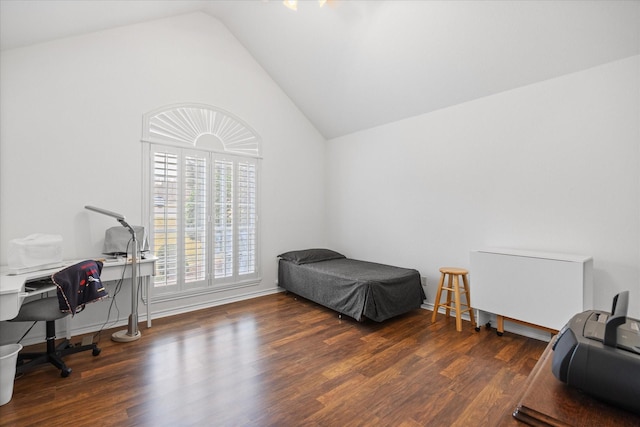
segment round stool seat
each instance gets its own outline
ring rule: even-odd
[[[468,270],[463,268],[451,267],[443,267],[439,269],[440,272],[446,274],[460,275],[464,275],[468,274]]]
[[[48,321],[60,319],[70,314],[60,311],[57,297],[48,297],[35,300],[22,305],[17,316],[11,321]]]

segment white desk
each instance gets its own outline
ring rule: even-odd
[[[593,261],[591,256],[536,252],[511,249],[500,249],[495,248],[470,251],[471,268],[470,273],[474,309],[496,314],[498,322],[498,333],[503,332],[503,322],[505,318],[509,320],[540,327],[549,331],[558,331],[574,314],[593,308],[593,281],[592,277]]]
[[[29,292],[24,288],[28,282],[50,277],[54,273],[70,265],[72,265],[83,260],[77,260],[75,261],[65,261],[64,265],[56,268],[14,275],[8,274],[8,271],[0,271],[0,321],[4,320],[8,320],[16,317],[23,302],[26,297],[39,294],[57,289],[54,285]],[[118,261],[104,261],[100,277],[102,282],[116,281],[122,278],[126,279],[131,277],[131,262],[125,262],[123,259]],[[151,318],[148,304],[149,298],[149,289],[150,277],[155,274],[155,263],[158,258],[150,257],[150,258],[137,260],[138,273],[137,277],[146,281],[147,291],[147,320],[148,326],[151,326]]]

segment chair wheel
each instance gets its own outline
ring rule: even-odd
[[[93,356],[97,356],[101,353],[101,349],[96,347],[92,350],[92,354]]]
[[[61,369],[61,377],[65,378],[69,376],[72,371],[72,369],[70,368],[64,367],[66,368]]]
[[[503,336],[503,332],[497,332],[498,337],[499,336]]]
[[[480,327],[478,326],[476,326],[475,329],[476,332],[479,332],[480,331]]]

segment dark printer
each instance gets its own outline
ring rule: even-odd
[[[556,378],[588,394],[621,408],[640,414],[640,321],[627,318],[629,291],[619,293],[614,297],[611,313],[592,310],[576,314],[559,333],[553,346],[552,371]]]

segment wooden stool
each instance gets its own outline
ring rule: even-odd
[[[460,268],[450,267],[444,267],[439,269],[441,273],[436,299],[432,316],[432,323],[435,322],[439,307],[446,307],[446,313],[447,319],[450,315],[451,309],[455,309],[456,319],[456,327],[457,331],[462,331],[462,322],[461,315],[465,312],[469,312],[470,320],[473,327],[477,330],[479,329],[476,325],[473,312],[471,307],[470,296],[468,281],[468,270]],[[447,299],[445,304],[440,304],[441,295],[443,290],[447,291]],[[461,304],[461,294],[466,294],[466,304]],[[464,290],[460,290],[459,281],[459,277],[462,277]],[[455,305],[452,305],[451,291],[454,293],[454,301]],[[447,287],[443,286],[448,275]],[[465,310],[461,306],[466,306]]]

